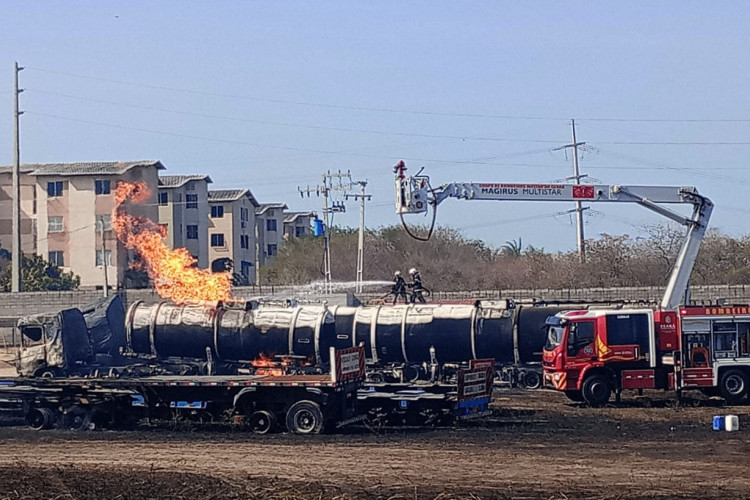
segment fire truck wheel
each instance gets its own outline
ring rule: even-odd
[[[611,387],[606,377],[600,374],[595,374],[588,377],[584,382],[582,388],[582,395],[585,401],[592,406],[601,406],[605,404],[609,401],[611,394]]]
[[[286,416],[286,426],[289,431],[296,434],[318,434],[322,431],[324,424],[324,418],[320,407],[317,403],[307,400],[295,402],[289,409]]]
[[[747,395],[750,382],[746,373],[742,371],[734,369],[726,371],[722,376],[720,382],[720,388],[721,394],[729,404],[735,404],[739,402]]]
[[[248,421],[248,424],[251,430],[256,434],[267,434],[273,430],[275,423],[275,418],[273,414],[264,410],[253,412]]]
[[[575,390],[566,390],[565,393],[566,397],[570,400],[574,402],[583,402],[584,400],[583,396],[581,391]]]

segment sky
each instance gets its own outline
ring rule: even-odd
[[[558,148],[572,142],[571,119],[575,119],[581,170],[588,182],[604,184],[694,186],[716,204],[710,226],[735,237],[750,234],[750,106],[749,101],[750,5],[741,1],[599,1],[290,1],[29,1],[0,1],[0,114],[0,136],[8,147],[0,148],[0,164],[12,164],[14,62],[21,64],[21,163],[160,160],[171,174],[209,174],[213,189],[249,188],[260,202],[285,202],[291,210],[322,210],[321,197],[300,197],[298,189],[319,186],[324,172],[350,172],[354,181],[368,181],[367,227],[400,224],[394,210],[393,165],[403,158],[411,174],[424,167],[434,186],[450,182],[555,182],[573,175],[572,151]],[[570,203],[446,201],[440,207],[436,221],[497,248],[511,240],[553,252],[576,249],[576,229]],[[638,206],[595,203],[586,213],[585,237],[598,238],[602,233],[646,237],[646,227],[666,220]],[[358,202],[350,201],[332,223],[353,227],[358,224]],[[407,224],[428,224],[429,218],[412,215]]]

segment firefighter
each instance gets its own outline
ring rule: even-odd
[[[402,276],[400,271],[395,271],[394,276],[394,284],[392,287],[391,293],[394,295],[393,304],[395,305],[398,300],[399,296],[403,297],[404,303],[408,303],[406,292],[406,283]]]
[[[425,299],[423,295],[424,289],[422,282],[421,276],[419,272],[416,268],[409,269],[409,273],[412,281],[406,286],[412,288],[411,299],[411,303],[419,302],[422,303],[426,303]]]

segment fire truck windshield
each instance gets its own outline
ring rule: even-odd
[[[545,349],[550,350],[554,349],[562,343],[563,335],[564,331],[564,327],[560,326],[550,326],[548,330],[547,343],[546,341]]]

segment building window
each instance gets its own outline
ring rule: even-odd
[[[246,222],[249,220],[249,210],[246,208],[240,208],[240,216],[241,221]]]
[[[189,239],[198,239],[198,225],[186,225],[186,238]]]
[[[211,234],[211,246],[214,247],[225,247],[224,234],[220,233],[214,233],[216,234]]]
[[[211,208],[211,217],[214,218],[220,218],[224,216],[224,206],[222,205],[212,205]]]
[[[266,230],[269,231],[277,231],[277,220],[275,219],[268,219],[266,222]]]
[[[59,267],[64,267],[64,251],[49,251],[48,254],[48,261],[55,265]]]
[[[102,256],[102,250],[96,250],[95,266],[101,266],[105,265],[105,261],[107,266],[112,266],[112,259],[111,250],[106,250],[103,257],[107,260],[103,261]]]
[[[241,261],[241,274],[246,277],[250,276],[251,269],[253,265],[251,262],[245,261]]]
[[[277,253],[277,245],[275,244],[271,244],[267,245],[267,255],[270,256],[275,256]]]
[[[248,249],[249,247],[249,235],[240,235],[240,238],[241,248]]]
[[[191,181],[187,183],[187,185],[186,189],[189,191],[194,191],[195,189],[195,183]]]
[[[47,182],[47,191],[48,197],[59,197],[63,195],[63,181],[55,181],[53,182]]]
[[[48,233],[64,232],[63,216],[49,216],[48,219]]]
[[[303,226],[296,226],[295,229],[295,237],[301,237],[305,235],[306,233],[306,228]]]
[[[164,206],[168,205],[168,193],[165,191],[160,191],[158,194],[158,203],[160,206]]]
[[[32,214],[37,214],[37,191],[35,185],[32,190],[33,194]]]
[[[97,215],[95,221],[95,227],[96,231],[102,231],[102,221],[103,223],[103,231],[109,231],[112,229],[111,224],[111,217],[110,213],[105,215]]]
[[[110,194],[110,180],[95,180],[95,195],[103,195]]]
[[[169,230],[168,223],[160,223],[159,225],[160,235],[164,238],[168,237]]]
[[[186,197],[186,208],[191,209],[197,209],[198,207],[198,195],[196,194],[187,194]]]

